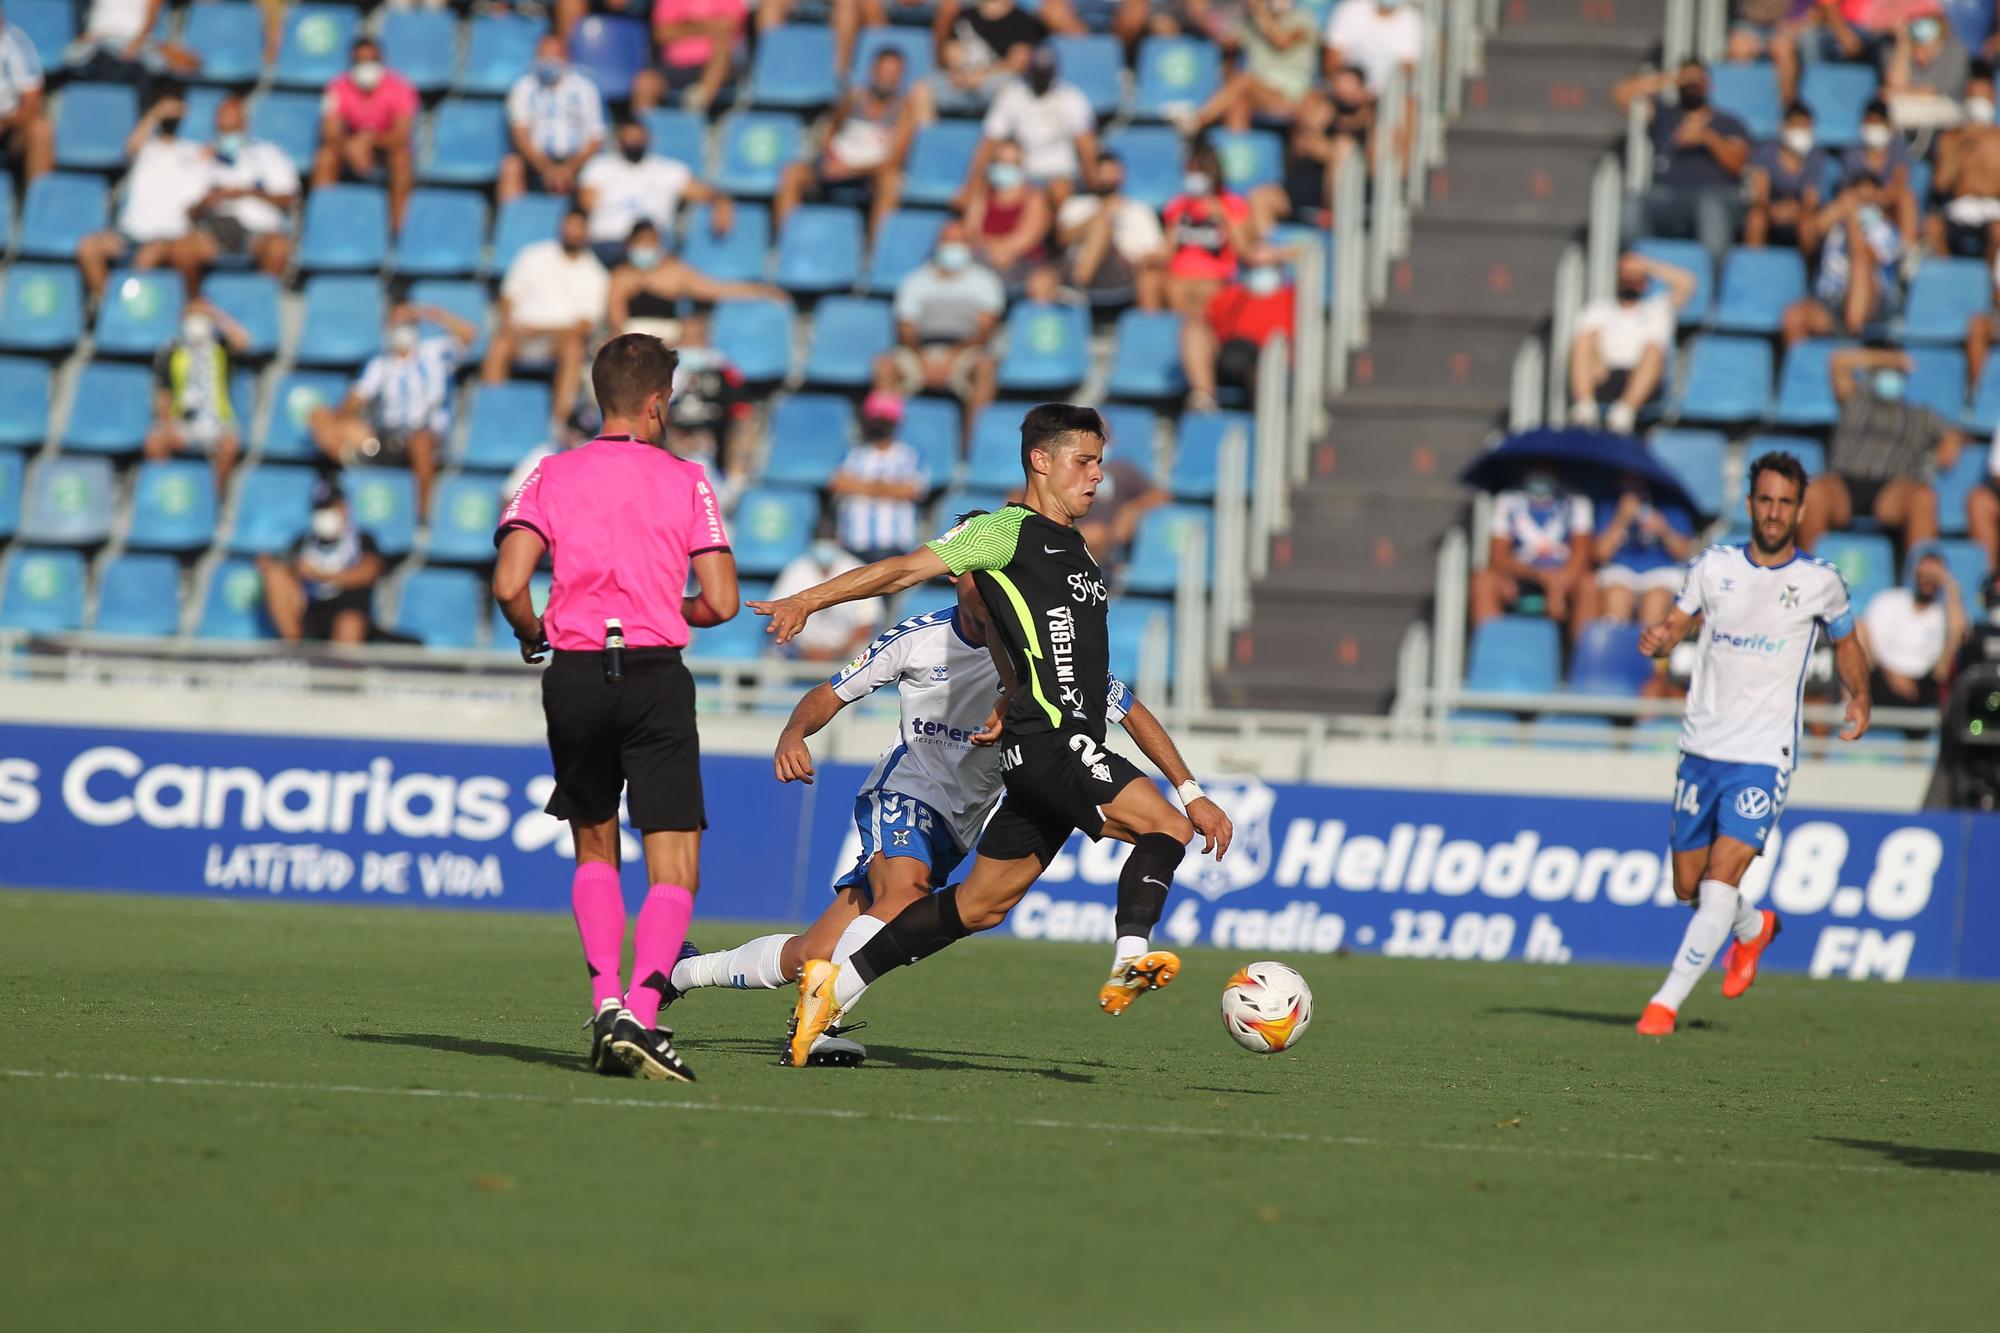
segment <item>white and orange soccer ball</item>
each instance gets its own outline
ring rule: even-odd
[[[1311,1021],[1313,998],[1309,985],[1297,971],[1273,960],[1247,963],[1229,978],[1221,998],[1221,1013],[1226,1032],[1240,1045],[1253,1053],[1268,1054],[1291,1048],[1303,1037]]]

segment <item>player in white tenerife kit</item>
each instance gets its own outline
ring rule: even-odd
[[[1734,999],[1750,987],[1762,953],[1781,928],[1776,913],[1744,904],[1737,886],[1779,819],[1799,749],[1805,676],[1820,629],[1834,642],[1837,671],[1848,696],[1842,738],[1852,742],[1867,730],[1870,718],[1868,659],[1854,628],[1847,586],[1837,567],[1799,552],[1795,544],[1806,484],[1804,469],[1790,454],[1764,454],[1753,465],[1748,505],[1754,537],[1745,546],[1713,545],[1690,561],[1681,592],[1667,618],[1641,635],[1641,651],[1662,656],[1698,626],[1699,648],[1682,731],[1670,840],[1676,895],[1696,908],[1670,972],[1636,1026],[1643,1036],[1672,1034],[1678,1010],[1717,952],[1734,936],[1725,960],[1724,997]]]

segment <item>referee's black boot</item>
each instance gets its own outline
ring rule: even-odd
[[[592,1034],[589,1060],[591,1069],[600,1075],[625,1077],[630,1075],[631,1070],[611,1053],[611,1040],[616,1020],[621,1008],[619,1001],[607,998],[588,1024]]]
[[[671,1030],[663,1027],[648,1029],[639,1024],[629,1011],[621,1010],[616,1016],[612,1029],[610,1048],[611,1056],[621,1062],[632,1072],[650,1080],[675,1080],[690,1083],[696,1082],[696,1075],[673,1047]]]

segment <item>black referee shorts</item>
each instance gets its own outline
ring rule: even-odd
[[[1131,782],[1144,780],[1144,775],[1133,763],[1083,734],[1037,736],[1006,745],[1003,751],[1004,800],[987,825],[978,847],[979,855],[996,860],[1015,860],[1033,856],[1046,865],[1059,852],[1072,830],[1080,830],[1094,841],[1102,838],[1105,820],[1102,812]]]
[[[630,822],[639,831],[697,831],[706,827],[693,682],[676,647],[627,648],[622,683],[605,682],[601,652],[556,651],[542,678],[543,703],[556,784],[546,812],[560,819],[597,823],[616,816],[621,792],[627,786]]]

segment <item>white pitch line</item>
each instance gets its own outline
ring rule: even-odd
[[[1257,1129],[1126,1123],[1041,1118],[1001,1119],[836,1107],[810,1107],[658,1100],[635,1097],[559,1096],[475,1089],[402,1088],[375,1086],[63,1070],[0,1069],[0,1080],[28,1079],[157,1087],[448,1100],[665,1111],[784,1116],[829,1120],[882,1120],[901,1123],[992,1129],[1025,1129],[1287,1143],[1423,1152],[1479,1153],[1575,1160],[1684,1165],[1679,1159],[1656,1153],[1581,1149],[1498,1143],[1406,1141],[1354,1135],[1334,1135]],[[1736,1160],[1698,1163],[1701,1168],[1806,1170],[1872,1174],[1900,1173],[1908,1167],[1861,1163]],[[1992,1173],[1941,1168],[1936,1173],[1993,1179]]]

